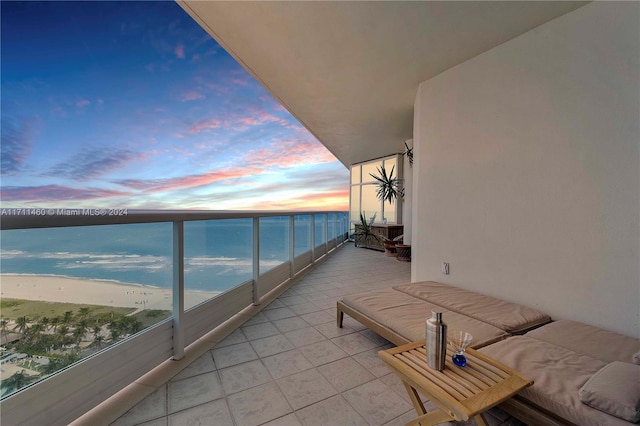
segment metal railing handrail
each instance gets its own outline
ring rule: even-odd
[[[279,211],[274,210],[262,211],[237,210],[231,211],[183,210],[153,210],[131,209],[77,209],[55,208],[0,208],[0,230],[85,226],[119,224],[174,222],[221,219],[252,218],[262,217],[299,216],[338,213],[346,213],[342,210],[313,210]]]

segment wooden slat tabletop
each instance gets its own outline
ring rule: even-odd
[[[467,364],[464,368],[454,365],[451,360],[452,350],[448,347],[445,367],[443,371],[432,370],[427,364],[426,349],[423,341],[405,345],[379,352],[380,358],[404,381],[417,390],[422,392],[455,420],[467,420],[506,400],[522,389],[533,384],[533,381],[523,377],[516,371],[472,349],[466,351]]]

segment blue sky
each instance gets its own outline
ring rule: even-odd
[[[192,209],[348,209],[349,171],[311,135],[174,2],[1,2],[1,131],[1,207]]]

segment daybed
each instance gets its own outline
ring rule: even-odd
[[[345,313],[397,345],[424,339],[425,321],[432,311],[441,311],[449,329],[462,329],[474,335],[472,346],[514,368],[533,380],[535,384],[499,406],[504,410],[528,424],[629,425],[622,417],[634,421],[640,410],[638,403],[640,392],[640,366],[631,363],[640,364],[640,340],[576,322],[564,320],[552,322],[549,316],[535,309],[437,282],[423,282],[401,285],[386,289],[345,296],[337,305],[338,326],[342,328],[343,318]]]
[[[400,285],[386,289],[349,295],[337,302],[338,326],[342,327],[342,319],[344,313],[354,318],[397,345],[403,344],[424,339],[425,321],[434,310],[442,312],[449,329],[458,329],[468,331],[474,336],[472,346],[476,349],[501,340],[515,334],[521,334],[551,321],[548,315],[537,310],[452,286],[436,282],[424,282]]]

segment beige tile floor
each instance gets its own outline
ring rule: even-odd
[[[394,346],[347,316],[342,329],[336,327],[336,299],[347,294],[386,287],[410,281],[410,265],[385,256],[380,252],[359,248],[347,243],[243,325],[114,422],[113,426],[131,425],[162,426],[178,425],[237,426],[270,425],[336,425],[402,425],[416,417],[401,381],[391,373],[378,357],[377,351]],[[490,425],[523,425],[499,410],[492,410],[486,417]]]

